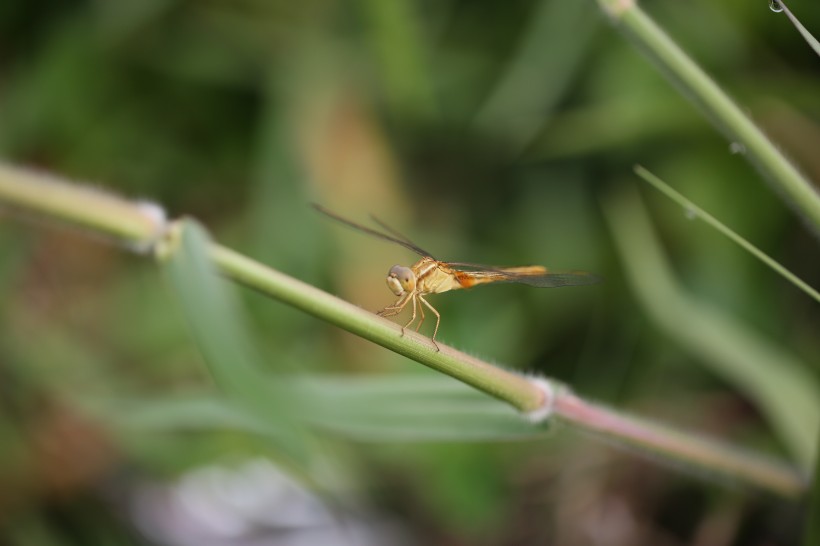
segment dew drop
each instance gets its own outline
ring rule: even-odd
[[[778,0],[769,0],[769,6],[770,10],[776,13],[779,13],[783,11],[783,7]]]
[[[745,154],[746,150],[746,146],[739,142],[732,142],[729,147],[730,153],[734,155],[741,154]]]
[[[685,217],[689,220],[695,220],[698,216],[696,211],[694,209],[686,207],[685,212]]]

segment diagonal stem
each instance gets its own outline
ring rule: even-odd
[[[813,186],[734,102],[640,7],[635,0],[598,0],[599,4],[615,23],[660,70],[664,75],[705,112],[707,116],[732,142],[742,145],[745,158],[755,165],[796,210],[805,218],[816,234],[820,235],[820,196]]]

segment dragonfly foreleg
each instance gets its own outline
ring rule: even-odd
[[[407,296],[403,296],[395,303],[382,309],[375,314],[385,317],[393,316],[399,314],[406,306],[412,298],[412,294],[408,294]]]
[[[440,352],[440,348],[435,340],[436,336],[439,326],[441,317],[439,313],[423,296],[419,295],[418,297],[421,301],[424,304],[435,314],[437,319],[433,335],[431,339],[432,342],[436,348],[436,352]]]

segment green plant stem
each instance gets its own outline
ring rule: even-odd
[[[777,0],[777,3],[781,6],[783,11],[793,25],[817,55],[820,55],[820,42],[801,24],[799,20],[791,11],[782,0]]]
[[[160,209],[154,205],[135,203],[98,189],[86,186],[66,184],[63,180],[35,170],[11,166],[0,163],[0,199],[22,212],[33,210],[119,240],[134,248],[151,244],[159,235],[163,220],[155,216]]]
[[[799,472],[783,463],[770,460],[658,424],[636,419],[586,402],[555,381],[540,379],[541,384],[483,361],[441,344],[441,351],[437,353],[429,339],[409,330],[402,335],[400,326],[217,244],[211,244],[210,255],[219,272],[229,278],[455,378],[530,414],[544,409],[544,420],[552,415],[575,428],[596,433],[655,455],[662,459],[733,477],[740,481],[784,496],[795,497],[805,492],[807,482]],[[11,202],[32,212],[44,214],[53,219],[71,221],[109,236],[127,234],[130,240],[143,242],[156,232],[155,224],[132,222],[143,211],[138,203],[130,205],[125,201],[99,201],[97,194],[82,187],[49,179],[65,203],[55,205],[52,197],[19,199],[32,179],[29,171],[0,165],[0,201]],[[155,249],[159,258],[174,252],[174,230],[164,226],[162,239]],[[92,205],[112,206],[112,210],[100,210]],[[122,212],[119,217],[110,215],[113,209]]]
[[[632,39],[639,49],[658,65],[664,74],[707,113],[708,117],[722,129],[732,141],[741,144],[746,151],[745,156],[761,170],[764,174],[813,227],[816,233],[820,233],[820,196],[812,186],[778,150],[763,133],[718,86],[715,82],[680,49],[633,0],[597,0],[600,5],[625,34]]]
[[[694,214],[726,236],[817,301],[820,302],[820,293],[763,252],[708,213],[696,205],[646,169],[640,166],[636,166],[635,171],[639,176],[686,209],[688,213]]]
[[[593,433],[625,446],[668,458],[672,453],[674,458],[690,467],[709,473],[714,473],[740,481],[753,484],[786,497],[796,497],[807,487],[805,479],[789,467],[778,462],[720,444],[714,441],[687,433],[683,433],[645,420],[632,417],[587,402],[571,393],[559,394],[554,403],[555,414],[563,421],[573,425],[580,430]]]

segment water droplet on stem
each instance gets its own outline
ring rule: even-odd
[[[783,7],[778,0],[769,0],[769,6],[770,10],[776,13],[779,13],[783,11]]]

